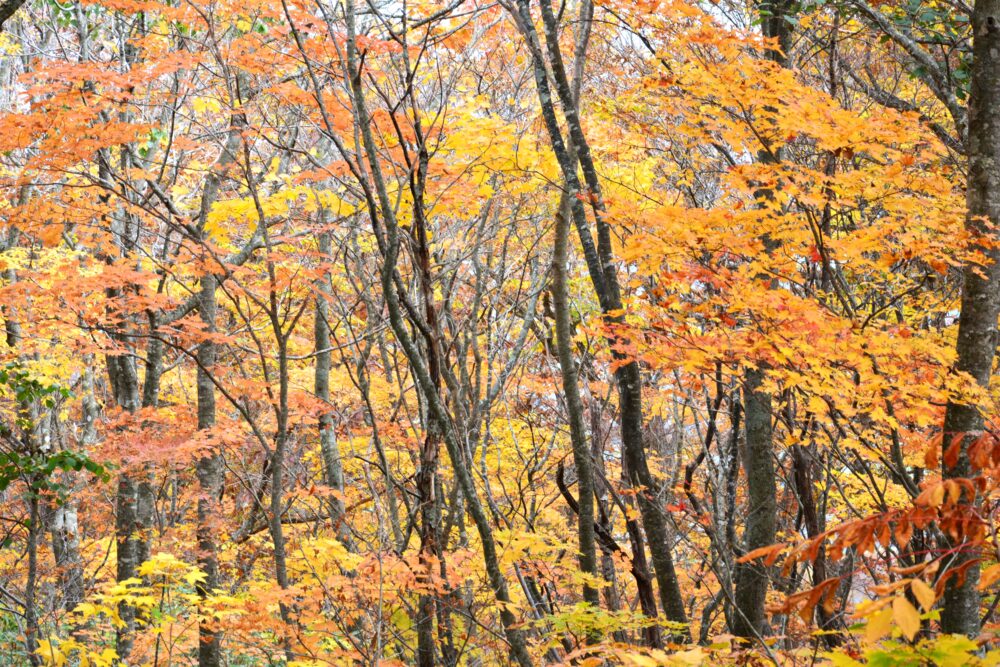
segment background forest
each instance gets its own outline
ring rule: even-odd
[[[0,0],[0,636],[0,664],[42,666],[599,665],[996,665],[1000,571],[996,526],[1000,457],[993,372],[1000,288],[1000,0],[586,0]]]

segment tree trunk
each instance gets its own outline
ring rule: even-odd
[[[620,312],[622,304],[612,247],[610,227],[605,219],[600,183],[580,121],[577,107],[559,50],[556,20],[549,0],[540,1],[545,31],[545,40],[556,90],[566,121],[570,140],[566,141],[559,126],[541,44],[532,20],[529,0],[517,0],[518,13],[515,17],[524,33],[533,61],[534,76],[544,122],[565,183],[565,188],[571,203],[571,211],[594,288],[609,324],[619,323],[621,316],[608,314]],[[654,571],[659,587],[660,600],[669,621],[686,625],[687,617],[670,549],[670,537],[657,483],[648,467],[643,434],[642,380],[639,364],[614,353],[619,365],[614,374],[618,390],[623,457],[632,487],[640,491],[637,496],[643,527],[650,545]],[[576,171],[580,166],[594,211],[597,241],[595,245],[580,195],[584,191]],[[678,638],[689,637],[688,631],[679,631]]]
[[[747,503],[744,545],[746,552],[774,543],[776,531],[776,487],[772,448],[772,406],[770,393],[760,390],[764,372],[758,368],[745,372],[744,397],[743,402],[746,440],[743,455],[743,465],[747,478]],[[764,637],[768,632],[765,602],[769,581],[767,569],[760,560],[736,564],[734,577],[735,589],[734,596],[735,608],[733,633],[747,639]]]
[[[793,472],[795,491],[807,536],[811,539],[815,538],[823,531],[823,523],[817,507],[815,495],[813,491],[813,452],[801,445],[795,445],[792,449]],[[820,629],[829,633],[822,635],[822,640],[828,648],[833,648],[841,643],[841,635],[833,633],[837,625],[837,618],[826,610],[823,604],[819,604],[815,611],[817,623]],[[825,546],[821,544],[812,563],[812,586],[817,586],[828,578]]]
[[[268,265],[272,278],[271,303],[272,309],[270,316],[278,346],[278,361],[279,397],[276,409],[276,433],[271,465],[271,480],[269,514],[269,526],[272,540],[276,582],[281,590],[287,590],[290,585],[287,564],[287,548],[282,525],[282,516],[284,512],[284,472],[288,441],[288,401],[289,381],[287,339],[281,329],[275,293],[273,287],[273,265]],[[288,662],[292,662],[294,658],[291,641],[292,623],[292,609],[282,600],[279,604],[279,611],[285,626],[284,650]]]
[[[342,543],[349,549],[353,547],[349,527],[346,523],[343,495],[344,491],[343,471],[332,411],[325,410],[319,417],[319,440],[326,484],[335,493],[328,501],[330,523]],[[331,293],[330,279],[325,270],[317,283],[318,294],[316,299],[314,329],[314,340],[316,352],[314,390],[317,398],[326,403],[330,401],[331,344],[328,297]],[[325,230],[318,235],[318,248],[323,261],[328,261],[332,251],[332,242],[330,232]]]
[[[29,663],[34,667],[42,664],[42,660],[37,652],[39,645],[39,621],[36,600],[38,573],[37,557],[38,553],[38,537],[40,533],[40,523],[39,498],[37,490],[32,483],[28,489],[29,519],[27,542],[27,570],[24,600],[25,636],[25,646]]]
[[[136,577],[141,549],[140,544],[145,538],[145,527],[140,523],[138,511],[138,487],[134,472],[123,471],[120,475],[116,497],[116,580],[120,582]],[[113,394],[118,407],[133,414],[139,407],[139,386],[135,368],[131,359],[123,354],[107,357],[107,366]],[[128,660],[131,653],[134,637],[135,613],[130,604],[122,603],[119,607],[119,614],[124,624],[116,630],[116,649],[121,660]]]
[[[212,451],[200,457],[196,463],[196,474],[199,485],[196,534],[198,545],[198,564],[207,577],[196,588],[198,595],[203,599],[219,586],[215,523],[218,519],[218,503],[224,483],[224,474],[221,453],[214,449],[214,444]],[[196,354],[197,368],[196,380],[198,429],[203,432],[214,428],[216,421],[215,385],[212,373],[217,354],[216,343],[210,338],[216,331],[217,290],[219,279],[210,269],[212,259],[207,252],[197,300],[199,316],[209,337],[199,343]],[[206,225],[208,214],[217,198],[226,169],[235,161],[242,129],[246,124],[245,116],[239,111],[231,115],[231,123],[223,149],[204,181],[199,209],[197,231],[201,241],[207,241]],[[200,621],[199,626],[199,667],[219,667],[221,660],[221,637],[210,621]]]
[[[69,498],[52,509],[49,529],[52,549],[63,599],[62,604],[64,611],[71,612],[84,598],[84,587],[80,547],[77,504],[73,498]],[[74,479],[70,474],[62,476],[71,485]]]
[[[569,202],[567,196],[562,195],[557,213],[552,268],[552,291],[558,353],[570,430],[571,443],[577,478],[578,494],[578,536],[580,569],[585,574],[596,577],[598,573],[594,528],[595,516],[595,496],[593,466],[586,432],[583,407],[578,381],[578,371],[573,352],[572,329],[567,281],[567,269],[570,222]],[[588,584],[583,584],[583,600],[597,609],[600,605],[599,590]],[[599,636],[589,637],[596,640]]]
[[[765,366],[746,370],[744,376],[744,419],[746,440],[742,464],[746,473],[748,503],[744,536],[744,548],[749,551],[772,544],[776,537],[777,510],[775,474],[773,459],[772,396],[761,387],[765,377]],[[736,564],[734,575],[734,634],[745,639],[761,638],[768,633],[765,599],[769,584],[767,568],[759,561]],[[766,57],[785,68],[788,64],[788,53],[791,43],[790,5],[788,0],[762,0],[758,5],[763,36],[777,42],[777,48],[769,48]],[[776,163],[781,159],[765,146],[759,153],[761,163]],[[770,255],[777,247],[770,238],[764,238],[765,251]],[[770,192],[764,191],[763,195],[769,198]]]
[[[1000,224],[1000,116],[996,111],[1000,104],[1000,0],[977,0],[972,14],[973,42],[973,60],[970,85],[967,150],[969,158],[967,189],[967,228],[985,241],[981,250],[990,262],[985,268],[969,264],[965,269],[958,334],[956,371],[970,374],[981,387],[989,387],[997,339],[997,320],[1000,315],[1000,250],[995,246],[999,235],[996,225]],[[977,587],[979,576],[979,548],[960,538],[946,544],[953,552],[946,567],[952,576],[947,577],[941,619],[942,632],[977,636],[980,629],[980,597]],[[944,478],[967,478],[975,475],[968,456],[969,445],[984,433],[984,418],[978,406],[949,400],[944,421],[943,447],[947,450],[956,442],[960,450],[952,463],[943,463]],[[969,517],[977,511],[977,498],[962,497]]]
[[[220,453],[214,450],[213,444],[213,451],[200,457],[196,463],[196,474],[199,485],[196,532],[198,545],[198,564],[206,576],[197,586],[197,592],[203,600],[219,585],[215,522],[218,518],[218,499],[221,493],[223,472]],[[199,344],[197,351],[197,413],[198,429],[202,431],[212,430],[216,422],[215,386],[210,374],[216,361],[216,343],[209,338]],[[216,631],[212,622],[208,620],[199,622],[199,667],[219,667],[221,660],[221,637]],[[198,310],[207,335],[216,332],[216,277],[209,272],[201,277]]]
[[[5,22],[13,16],[26,0],[4,0],[0,2],[0,30],[1,32]]]
[[[436,395],[441,395],[442,367],[439,317],[434,301],[430,251],[423,196],[429,156],[423,143],[420,123],[416,120],[414,127],[418,143],[418,163],[416,171],[410,175],[410,187],[413,198],[412,205],[414,224],[411,228],[414,242],[415,266],[424,314],[424,320],[421,328],[424,332],[424,353],[428,373]],[[424,415],[425,433],[421,447],[416,483],[420,507],[420,556],[428,585],[433,583],[436,565],[444,563],[444,554],[440,542],[440,508],[438,467],[442,433],[439,423],[426,410]],[[448,630],[447,613],[436,594],[429,591],[421,594],[418,604],[417,632],[418,636],[418,664],[422,667],[432,667],[436,664],[434,632],[434,620],[438,615],[447,622],[439,630],[443,631],[442,659],[445,665],[455,664],[455,654]]]

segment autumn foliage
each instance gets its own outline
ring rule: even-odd
[[[0,23],[0,496],[0,665],[270,665],[733,664],[996,665],[1000,433],[994,427],[998,386],[990,381],[998,317],[972,311],[997,294],[1000,167],[987,159],[989,67],[976,68],[975,29],[994,1],[956,2],[609,0],[424,1],[30,0]]]

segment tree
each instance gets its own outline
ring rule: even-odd
[[[969,166],[967,193],[967,228],[980,245],[986,266],[969,264],[964,268],[961,307],[958,329],[956,370],[970,375],[980,387],[988,387],[993,370],[997,325],[1000,309],[1000,256],[991,240],[995,234],[993,229],[1000,217],[1000,173],[997,168],[1000,151],[1000,135],[993,114],[986,111],[994,105],[1000,92],[1000,79],[997,75],[997,42],[1000,38],[998,23],[1000,5],[977,1],[971,16],[973,43],[968,116],[967,147]],[[979,569],[977,547],[965,542],[961,533],[946,542],[950,552],[941,623],[942,631],[977,636],[980,628]],[[984,418],[977,405],[954,399],[949,401],[945,415],[942,446],[949,449],[943,459],[943,476],[947,479],[972,477],[974,471],[969,459],[969,447],[984,434]],[[964,499],[971,507],[977,504],[976,495]]]

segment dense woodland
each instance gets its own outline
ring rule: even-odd
[[[1000,296],[1000,0],[621,0],[0,0],[0,577],[0,664],[13,666],[628,665],[998,665],[1000,434],[994,428],[1000,384],[992,380]]]

